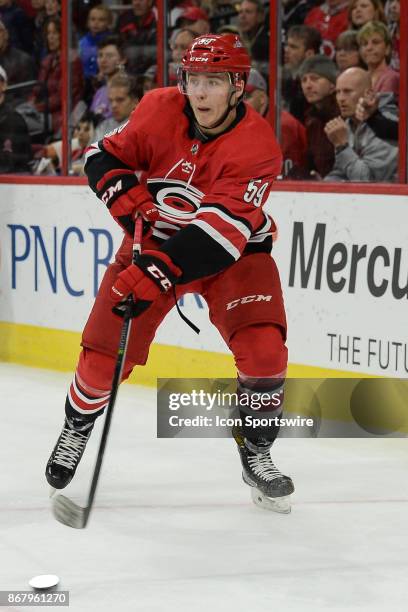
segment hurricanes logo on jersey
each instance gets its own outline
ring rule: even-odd
[[[172,221],[184,221],[189,222],[194,218],[202,200],[204,193],[186,182],[178,179],[166,179],[147,179],[147,185],[148,189],[151,194],[162,217]]]

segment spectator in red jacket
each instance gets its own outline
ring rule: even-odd
[[[323,41],[322,46],[322,51],[332,59],[334,56],[336,40],[340,33],[348,29],[348,0],[327,0],[322,5],[314,8],[308,13],[305,19],[305,25],[316,28],[320,32]]]
[[[280,116],[281,132],[280,142],[283,156],[283,174],[287,177],[295,178],[300,174],[302,178],[306,170],[307,152],[307,148],[306,131],[304,127],[295,117],[285,110],[281,110]],[[269,100],[267,90],[267,83],[261,74],[256,69],[251,68],[250,73],[245,90],[245,101],[264,117],[268,120],[268,114]]]
[[[389,64],[391,58],[392,44],[391,36],[386,26],[381,22],[368,22],[359,32],[357,36],[360,47],[360,54],[367,67],[370,74],[373,90],[376,93],[382,92],[393,93],[398,103],[399,91],[399,73],[392,69]]]
[[[142,75],[150,65],[156,63],[157,24],[155,12],[152,10],[153,0],[132,0],[132,9],[124,12],[119,19],[117,26],[117,31],[124,43],[124,50],[127,60],[127,65],[129,73],[136,75]]]
[[[60,54],[61,42],[61,24],[59,19],[55,17],[50,17],[47,21],[45,28],[46,43],[48,51],[46,57],[42,60],[38,79],[46,89],[46,98],[44,100],[43,89],[36,88],[32,99],[38,111],[45,112],[48,105],[48,110],[51,116],[51,131],[54,138],[59,136],[62,120],[61,85],[62,78]],[[73,108],[81,98],[83,91],[84,83],[82,67],[81,61],[78,55],[71,56],[71,104]]]

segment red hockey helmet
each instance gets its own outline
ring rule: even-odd
[[[181,85],[184,80],[183,73],[192,71],[197,72],[224,72],[236,74],[245,75],[245,79],[248,77],[251,66],[251,61],[249,55],[238,36],[234,34],[208,34],[196,38],[191,44],[182,59],[179,84]]]

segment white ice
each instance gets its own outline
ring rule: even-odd
[[[65,394],[70,375],[0,363],[1,427],[0,590],[27,590],[29,578],[47,572],[61,576],[60,589],[70,591],[70,611],[81,612],[94,611],[192,612],[318,611],[323,610],[406,611],[408,607],[408,450],[406,439],[379,440],[281,439],[274,448],[273,456],[281,470],[293,476],[296,486],[291,515],[277,515],[251,505],[249,491],[241,480],[239,459],[232,440],[156,439],[155,390],[129,385],[121,387],[94,510],[86,530],[73,530],[56,522],[51,513],[43,468],[62,426]],[[76,501],[84,502],[99,436],[94,434],[75,479],[65,492]]]

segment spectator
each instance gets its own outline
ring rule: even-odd
[[[351,0],[348,11],[348,15],[349,27],[354,30],[358,30],[370,21],[380,21],[385,24],[387,23],[382,2],[379,0]]]
[[[299,25],[293,27],[288,31],[286,43],[284,49],[284,66],[282,72],[282,96],[290,113],[300,121],[303,122],[307,104],[303,94],[298,74],[299,69],[304,60],[319,53],[320,46],[322,41],[320,33],[315,29],[308,26]]]
[[[335,163],[331,172],[325,177],[325,181],[346,181],[385,182],[394,181],[396,178],[398,158],[398,150],[397,143],[386,140],[379,139],[367,123],[361,123],[355,116],[358,100],[371,89],[370,73],[362,69],[353,67],[340,74],[337,80],[336,91],[337,99],[342,116],[334,119],[327,124],[325,129],[327,136],[335,148]]]
[[[45,0],[45,9],[47,17],[48,18],[54,17],[56,18],[60,18],[61,16],[61,4],[59,0]]]
[[[233,26],[237,27],[237,6],[235,0],[201,0],[200,7],[206,11],[210,19],[210,31],[219,33],[219,29],[225,26]],[[230,33],[238,34],[237,30]]]
[[[310,106],[306,114],[305,122],[308,146],[308,173],[307,178],[321,179],[329,173],[334,163],[334,149],[332,143],[328,140],[324,128],[328,121],[338,116],[339,112],[336,101],[335,94],[337,71],[334,62],[324,55],[317,55],[304,61],[300,70],[300,76],[303,93]]]
[[[5,92],[7,88],[7,76],[6,72],[2,66],[0,66],[0,173],[6,173],[29,172],[29,168],[28,164],[31,158],[31,151],[30,140],[27,127],[23,118],[9,105],[5,101]]]
[[[400,68],[400,0],[387,0],[385,7],[385,11],[388,24],[388,28],[390,32],[392,40],[392,52],[390,64],[391,68],[399,72]]]
[[[190,43],[196,38],[196,33],[188,28],[182,28],[184,29],[174,31],[170,40],[171,56],[171,60],[168,64],[168,82],[169,86],[173,86],[177,85],[177,73],[178,69],[181,64],[181,60]],[[151,65],[146,71],[143,76],[142,82],[143,90],[143,94],[158,86],[157,79],[157,65]]]
[[[188,28],[184,28],[175,32],[170,41],[171,55],[171,61],[169,64],[169,85],[177,85],[177,72],[178,68],[181,64],[181,61],[187,49],[196,36],[196,32]]]
[[[33,48],[33,29],[31,21],[21,8],[16,4],[14,0],[0,0],[0,18],[7,29],[9,34],[10,43],[12,46],[22,50],[27,53],[31,53]]]
[[[82,36],[86,34],[88,30],[88,18],[90,10],[95,6],[101,4],[101,0],[71,0],[71,6],[72,20],[75,25],[76,30],[78,31],[80,36]],[[107,7],[110,11],[110,6],[114,4],[118,5],[119,3],[115,0],[113,2],[110,0],[103,0],[102,5]]]
[[[44,39],[44,25],[47,17],[45,9],[45,0],[31,0],[31,3],[34,14],[32,19],[33,31],[33,51],[36,64],[38,68],[45,54]]]
[[[282,18],[282,27],[285,34],[293,26],[304,24],[305,18],[312,8],[321,3],[320,0],[282,0],[281,4]]]
[[[79,120],[75,126],[71,143],[71,157],[72,167],[75,163],[82,163],[82,171],[83,169],[83,162],[80,162],[84,156],[86,149],[94,140],[94,131],[95,119],[92,113],[85,113]],[[58,140],[47,145],[43,148],[42,153],[44,157],[51,160],[56,172],[60,172],[62,161],[62,140]],[[76,169],[72,168],[74,174],[83,174],[80,167],[77,164]]]
[[[388,108],[384,103],[380,103],[387,94],[375,94],[372,90],[368,90],[358,101],[355,114],[358,121],[367,123],[372,129],[378,138],[386,140],[391,140],[398,141],[399,133],[399,125],[396,106],[392,103]]]
[[[46,90],[46,100],[43,98],[42,89],[36,87],[31,98],[38,111],[44,112],[48,109],[51,115],[51,131],[54,137],[59,137],[62,119],[61,88],[61,82],[62,78],[60,57],[61,41],[61,23],[59,19],[54,17],[49,17],[45,26],[46,43],[48,51],[46,57],[42,60],[38,79]],[[82,65],[78,56],[73,55],[71,59],[71,103],[73,108],[78,103],[81,98],[83,91],[83,80]]]
[[[370,75],[373,89],[375,93],[382,92],[392,92],[395,96],[398,103],[399,96],[399,74],[390,67],[389,64],[391,57],[391,36],[386,26],[381,22],[368,22],[358,33],[358,40],[360,47],[360,52],[361,56],[368,68]]]
[[[307,158],[307,152],[306,131],[303,125],[298,121],[286,110],[282,110],[280,114],[281,136],[281,146],[283,157],[284,176],[296,177],[299,173],[303,176],[305,171]],[[267,119],[268,113],[269,100],[267,90],[267,83],[261,74],[256,69],[251,68],[250,73],[245,90],[245,98],[246,103],[253,107],[257,112]]]
[[[152,10],[153,0],[132,0],[132,9],[124,12],[119,19],[117,30],[124,43],[124,52],[127,59],[127,64],[129,73],[142,75],[148,67],[156,62],[156,48],[157,26],[155,12]]]
[[[348,0],[327,0],[323,4],[312,9],[307,15],[305,19],[305,25],[316,28],[320,32],[323,41],[321,51],[331,58],[334,58],[335,43],[337,38],[341,32],[347,30],[348,26],[348,15],[347,8],[349,3]]]
[[[123,125],[128,119],[131,113],[140,100],[141,96],[140,88],[135,78],[128,75],[123,74],[114,76],[109,83],[108,90],[109,99],[112,110],[112,117],[105,120],[97,126],[95,133],[95,141],[102,139],[108,133]]]
[[[320,47],[322,43],[320,32],[314,28],[303,25],[294,26],[288,31],[287,38],[284,48],[284,66],[291,71],[293,76],[297,76],[297,72],[304,60],[319,53]]]
[[[341,33],[337,39],[336,44],[336,49],[335,60],[340,73],[348,68],[353,67],[359,67],[366,68],[362,61],[359,50],[359,46],[357,38],[357,33],[353,30],[348,30]]]
[[[9,39],[9,33],[4,23],[0,19],[0,63],[5,70],[8,76],[8,85],[14,85],[18,83],[33,80],[36,78],[36,71],[34,63],[31,57],[22,50],[12,46]]]
[[[112,24],[112,14],[109,8],[102,4],[98,4],[89,11],[87,23],[88,27],[88,32],[79,41],[79,52],[83,67],[84,75],[86,79],[97,75],[98,71],[97,57],[98,49],[98,43],[109,35]]]
[[[126,60],[120,40],[117,36],[109,36],[102,40],[98,45],[98,51],[97,60],[99,71],[94,83],[95,87],[99,86],[96,90],[92,100],[91,108],[90,109],[94,114],[103,118],[108,118],[112,116],[108,96],[108,89],[107,85],[112,77],[117,74],[124,71]]]
[[[208,14],[201,8],[194,6],[190,6],[185,9],[178,18],[176,22],[176,28],[187,28],[195,32],[196,37],[210,32],[210,26]]]
[[[264,23],[265,19],[265,9],[262,0],[242,0],[239,6],[238,13],[238,24],[241,38],[248,50],[253,60],[262,63],[267,63],[269,60],[269,33]]]

